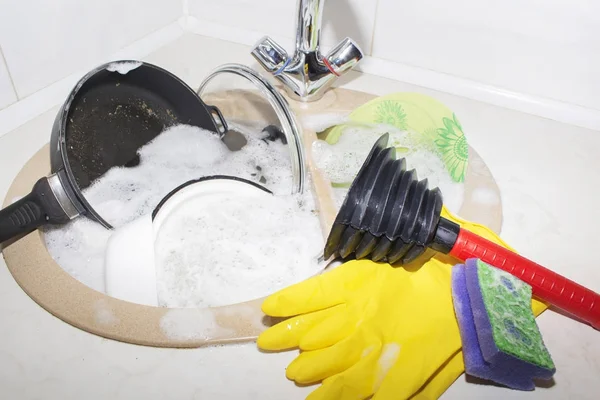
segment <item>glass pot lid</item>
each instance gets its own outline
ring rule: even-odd
[[[199,86],[197,93],[201,98],[217,108],[222,114],[227,126],[223,128],[221,138],[231,151],[243,153],[240,158],[246,158],[245,167],[240,165],[237,175],[234,170],[231,174],[260,183],[275,193],[288,194],[296,194],[304,192],[306,183],[305,157],[302,142],[302,129],[285,98],[261,75],[249,67],[239,64],[224,64],[213,70]]]

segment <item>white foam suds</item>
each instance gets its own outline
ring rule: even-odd
[[[383,346],[378,362],[378,367],[375,385],[376,390],[381,384],[389,371],[397,361],[401,349],[399,344],[395,343],[388,343]]]
[[[317,273],[319,268],[317,257],[324,244],[319,232],[320,227],[310,196],[241,196],[233,197],[225,192],[197,201],[187,201],[177,207],[162,224],[156,238],[155,245],[159,304],[168,307],[199,307],[232,304],[265,296],[290,284],[307,278]]]
[[[245,178],[265,186],[276,194],[290,193],[292,189],[292,176],[287,146],[277,142],[266,143],[260,139],[264,136],[256,132],[245,132],[248,142],[242,151],[231,152],[215,134],[195,127],[180,125],[169,129],[162,133],[153,141],[140,150],[140,165],[134,168],[112,168],[99,180],[84,191],[86,198],[95,210],[113,226],[118,227],[140,216],[151,212],[161,199],[174,188],[190,180],[212,175],[230,175]],[[240,127],[240,131],[248,131],[248,128]]]
[[[107,68],[105,69],[111,72],[117,72],[124,75],[142,65],[142,62],[133,62],[126,61],[122,62],[116,62],[109,64]]]
[[[94,303],[95,315],[95,320],[97,324],[102,325],[113,325],[118,324],[119,320],[114,314],[110,307],[105,300],[101,299]]]
[[[212,175],[230,175],[244,178],[263,185],[275,194],[267,199],[221,199],[213,205],[200,208],[182,208],[166,221],[155,244],[158,266],[158,288],[160,304],[172,307],[191,307],[224,305],[261,297],[318,272],[316,257],[322,248],[322,234],[310,191],[301,198],[292,195],[292,177],[288,146],[281,143],[264,141],[261,127],[231,122],[230,127],[246,136],[247,144],[239,151],[230,151],[214,133],[182,124],[168,129],[139,151],[140,164],[130,168],[113,168],[83,193],[96,211],[116,228],[152,211],[162,198],[178,186],[190,180]],[[384,132],[391,132],[391,144],[399,147],[398,156],[407,157],[408,168],[416,168],[420,179],[428,178],[430,187],[439,186],[449,209],[455,212],[462,200],[462,186],[453,183],[438,156],[419,147],[420,143],[405,133],[380,125],[368,128],[347,129],[337,144],[332,146],[323,141],[314,145],[317,162],[331,180],[337,183],[350,183],[377,138]],[[46,230],[46,244],[51,255],[67,272],[95,290],[105,292],[104,255],[111,232],[83,216],[66,225]],[[340,205],[347,189],[347,187],[334,189]]]
[[[345,123],[349,121],[349,113],[320,113],[322,114],[317,114],[302,116],[301,121],[303,127],[317,133],[323,131],[328,128],[332,126],[341,124]]]
[[[313,155],[318,168],[323,171],[334,186],[334,193],[338,207],[340,206],[352,181],[358,172],[376,141],[384,134],[389,132],[390,136],[388,145],[396,147],[397,153],[397,158],[406,158],[407,170],[416,169],[419,180],[427,178],[429,188],[439,187],[442,192],[445,206],[453,212],[458,212],[463,200],[463,184],[454,182],[446,169],[442,160],[436,152],[430,150],[431,146],[418,135],[409,133],[383,124],[375,124],[371,125],[347,123],[344,127],[343,133],[335,144],[331,145],[323,140],[316,141],[313,145]]]
[[[84,217],[79,217],[66,225],[55,228],[45,228],[45,240],[47,249],[56,262],[71,275],[86,285],[100,292],[105,292],[104,266],[104,254],[107,242],[110,236],[111,232],[100,225]]]
[[[316,241],[307,237],[322,239],[317,216],[312,213],[311,196],[307,194],[302,205],[298,205],[298,199],[291,199],[292,177],[288,148],[280,142],[264,142],[261,130],[236,124],[235,129],[243,133],[248,142],[242,150],[233,152],[213,133],[190,126],[180,125],[164,131],[153,141],[140,150],[140,164],[132,168],[113,168],[84,192],[86,198],[98,213],[112,225],[117,228],[143,215],[149,214],[163,197],[178,186],[190,180],[211,175],[230,175],[244,178],[263,185],[278,196],[263,204],[223,203],[214,215],[202,214],[202,210],[190,210],[196,221],[208,224],[203,227],[189,220],[186,225],[191,231],[186,239],[194,243],[193,247],[182,247],[175,241],[170,241],[170,248],[181,252],[178,265],[163,264],[163,304],[184,304],[190,306],[222,303],[232,300],[249,300],[257,294],[264,295],[275,285],[291,284],[299,277],[304,277],[316,263],[307,265],[303,256],[290,262],[286,256],[293,251],[307,251],[303,247]],[[49,252],[61,267],[83,283],[105,293],[104,255],[111,232],[82,216],[66,225],[46,230],[46,242]],[[183,213],[164,229],[181,238],[187,234],[177,230],[176,224],[186,222]],[[257,260],[261,253],[254,253],[254,259],[242,260],[242,256],[254,251],[248,244],[253,243],[265,252],[263,265]],[[243,285],[240,276],[254,276],[252,285]],[[301,233],[308,242],[297,241]],[[202,259],[213,260],[214,264],[208,264]],[[195,257],[191,263],[183,257]],[[315,257],[318,250],[314,250],[310,257]],[[177,281],[184,276],[188,281]],[[286,241],[285,233],[292,239]],[[270,242],[266,239],[277,236]],[[240,216],[237,221],[232,215]]]

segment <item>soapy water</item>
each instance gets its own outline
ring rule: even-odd
[[[281,142],[266,142],[261,139],[266,135],[247,126],[231,122],[231,127],[245,135],[248,142],[242,151],[233,152],[213,133],[194,127],[183,125],[178,125],[163,132],[150,143],[139,150],[140,164],[135,168],[118,167],[112,168],[100,179],[84,191],[85,197],[95,210],[114,227],[118,227],[140,216],[151,212],[163,197],[176,187],[190,180],[212,175],[229,175],[245,178],[265,186],[276,194],[292,193],[292,178],[288,150]]]
[[[106,69],[107,70],[111,72],[117,72],[123,75],[124,75],[142,65],[142,62],[132,61],[125,61],[121,62],[114,62],[109,64]]]
[[[99,224],[84,217],[80,217],[65,225],[57,227],[43,227],[45,243],[48,251],[57,264],[72,276],[87,286],[97,291],[105,293],[104,253],[111,232]]]
[[[151,212],[164,196],[178,186],[190,180],[212,175],[228,175],[241,177],[262,185],[277,195],[289,195],[292,190],[292,176],[288,148],[279,141],[267,142],[261,139],[266,135],[255,125],[230,121],[230,127],[245,135],[247,143],[242,150],[233,152],[213,133],[196,127],[178,125],[164,131],[154,140],[140,149],[140,164],[134,168],[114,167],[84,191],[85,197],[99,214],[116,228]],[[105,293],[104,254],[107,242],[112,232],[82,216],[66,225],[45,229],[45,239],[48,250],[57,263],[74,277],[95,290]],[[277,271],[283,283],[288,272],[284,267]],[[314,235],[320,237],[320,232],[316,229]],[[310,216],[317,221],[317,216]],[[225,227],[221,224],[216,229]]]
[[[318,272],[318,257],[324,244],[320,231],[320,225],[311,195],[255,196],[245,196],[233,197],[225,192],[205,197],[201,203],[189,201],[178,206],[162,224],[155,242],[159,305],[169,307],[193,307],[216,306],[237,303],[265,296],[290,284],[307,278]]]
[[[93,208],[116,228],[151,212],[161,199],[174,188],[187,181],[209,175],[229,175],[241,177],[263,185],[275,194],[267,201],[223,199],[217,204],[201,208],[182,208],[164,223],[155,243],[157,261],[157,287],[160,305],[168,307],[200,307],[230,304],[261,297],[320,272],[316,259],[323,247],[323,239],[309,183],[304,195],[292,196],[292,178],[288,147],[279,141],[265,141],[260,125],[230,121],[230,127],[244,135],[248,143],[239,151],[230,151],[223,142],[211,132],[190,126],[180,125],[168,129],[140,150],[140,164],[134,168],[115,167],[83,192]],[[346,128],[339,141],[333,146],[321,140],[314,144],[313,151],[317,165],[335,185],[334,191],[339,208],[353,178],[364,161],[374,142],[386,131],[391,135],[390,144],[398,147],[398,157],[406,157],[408,168],[416,168],[420,179],[428,178],[430,187],[438,186],[443,191],[445,204],[452,211],[457,211],[462,200],[462,185],[453,182],[439,157],[405,132],[381,125]],[[94,222],[82,217],[66,225],[46,230],[45,239],[48,250],[57,263],[74,277],[95,290],[105,293],[104,254],[111,232]],[[335,116],[329,126],[341,122],[344,117]],[[318,121],[318,126],[327,127],[327,119]]]
[[[304,128],[310,130],[314,132],[321,132],[333,126],[341,125],[350,122],[350,118],[348,113],[333,112],[329,113],[323,113],[306,116],[302,117],[302,124]]]
[[[438,187],[442,192],[445,206],[452,212],[458,213],[463,200],[463,184],[453,181],[442,160],[428,141],[418,134],[400,130],[395,127],[383,124],[368,124],[347,122],[342,124],[343,132],[333,145],[324,140],[319,140],[313,143],[313,156],[317,167],[332,183],[337,208],[340,208],[352,182],[360,169],[376,141],[385,133],[389,133],[390,137],[388,146],[396,148],[396,158],[405,158],[407,170],[415,169],[419,179],[427,179],[429,188]]]

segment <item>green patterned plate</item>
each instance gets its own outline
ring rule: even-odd
[[[464,182],[467,169],[468,157],[468,144],[460,123],[454,112],[432,97],[417,93],[407,93],[401,92],[379,97],[366,103],[352,112],[349,117],[351,122],[370,124],[374,123],[391,125],[401,130],[417,135],[432,146],[440,156],[453,181],[458,182]],[[321,139],[325,140],[330,144],[335,144],[343,132],[343,124],[331,128],[319,135]]]

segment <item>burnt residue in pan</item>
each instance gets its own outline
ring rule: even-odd
[[[154,93],[127,81],[126,75],[110,74],[102,82],[82,91],[73,101],[68,117],[66,132],[66,148],[70,165],[76,181],[80,189],[84,189],[114,166],[134,167],[140,163],[138,150],[167,128],[180,122],[169,103]]]

